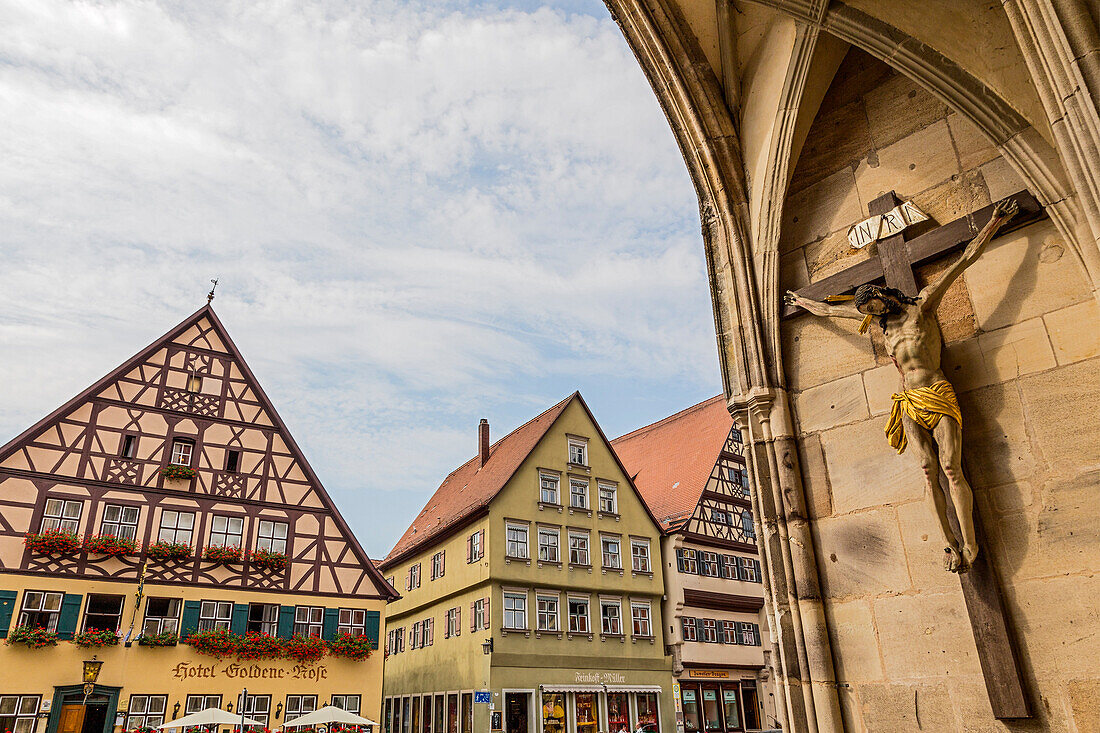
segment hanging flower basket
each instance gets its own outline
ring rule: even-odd
[[[283,655],[283,640],[267,634],[252,632],[248,632],[240,641],[237,653],[238,659],[253,661],[276,659]]]
[[[156,647],[164,647],[175,646],[178,644],[179,638],[177,634],[173,632],[164,632],[164,633],[149,635],[143,634],[137,638],[137,642],[139,646]]]
[[[343,633],[327,643],[329,655],[356,661],[363,661],[370,656],[372,649],[372,643],[369,637],[364,635],[356,636],[347,633]]]
[[[227,630],[221,628],[196,632],[185,639],[184,643],[188,644],[198,653],[221,659],[236,654],[241,644],[241,638]]]
[[[312,664],[320,660],[326,652],[326,644],[322,639],[315,637],[305,637],[296,633],[292,638],[283,643],[284,652],[287,657],[305,665]]]
[[[147,546],[145,551],[148,557],[161,561],[174,560],[181,560],[189,558],[191,554],[191,546],[186,543],[177,543],[162,541]]]
[[[117,646],[120,640],[120,636],[115,631],[90,629],[88,631],[77,633],[72,637],[72,643],[77,646],[85,648],[96,648],[110,646]]]
[[[241,548],[236,547],[216,546],[207,546],[204,552],[204,558],[209,561],[223,564],[238,563],[242,561],[243,554]]]
[[[196,471],[192,468],[175,464],[171,464],[160,469],[161,475],[167,480],[189,480],[195,477]]]
[[[250,555],[250,563],[255,567],[277,571],[283,570],[287,566],[288,558],[286,554],[267,550],[257,550]]]
[[[113,557],[128,555],[133,555],[136,551],[136,544],[135,540],[106,535],[98,535],[85,538],[84,549],[88,554],[98,554]]]
[[[75,554],[81,546],[80,537],[74,532],[58,529],[35,533],[26,533],[24,541],[25,546],[34,554],[44,555],[61,554]]]
[[[23,644],[32,649],[38,649],[49,646],[56,646],[58,642],[58,634],[47,630],[41,627],[34,627],[20,626],[13,629],[9,634],[6,640],[6,645]]]

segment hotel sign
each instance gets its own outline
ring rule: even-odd
[[[220,677],[235,679],[290,679],[316,681],[328,679],[327,667],[323,665],[295,665],[289,668],[268,665],[229,663],[221,667],[216,663],[208,664],[196,664],[188,662],[180,662],[173,668],[173,677],[180,679],[208,679]]]
[[[702,670],[692,669],[687,671],[690,678],[719,679],[729,679],[729,672],[726,670]]]

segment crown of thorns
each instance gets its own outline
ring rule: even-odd
[[[911,304],[916,302],[915,298],[908,296],[901,291],[895,288],[887,286],[881,286],[870,284],[865,284],[856,289],[854,296],[854,302],[857,308],[861,307],[873,298],[883,298],[888,297],[903,303]]]

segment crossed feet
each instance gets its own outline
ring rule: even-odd
[[[945,570],[956,573],[964,573],[968,571],[972,565],[978,554],[977,548],[965,544],[961,553],[952,546],[945,547],[944,552],[943,565]]]

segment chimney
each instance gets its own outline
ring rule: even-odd
[[[489,432],[489,424],[487,419],[482,418],[479,424],[479,444],[480,466],[484,466],[488,460],[490,443]]]

